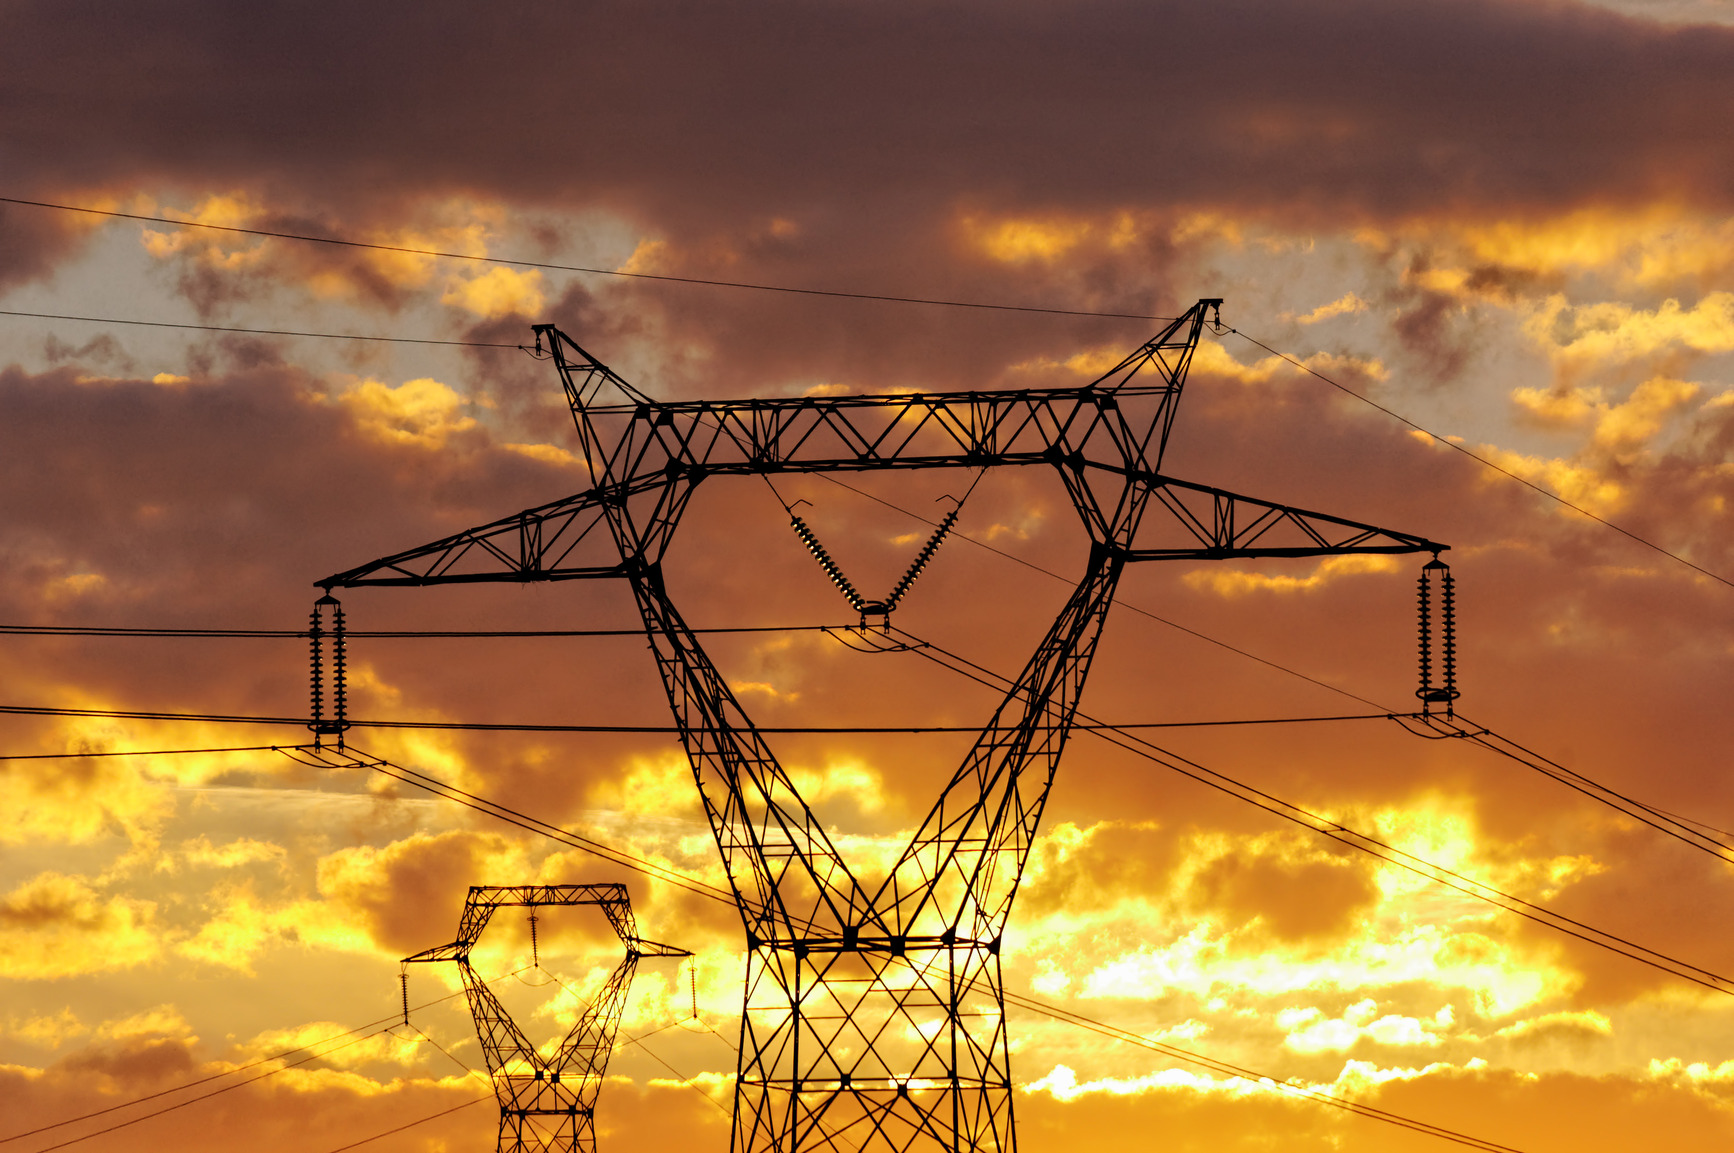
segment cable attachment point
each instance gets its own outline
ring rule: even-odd
[[[310,618],[309,638],[310,642],[311,718],[308,726],[315,736],[315,748],[321,747],[321,737],[336,736],[338,749],[344,748],[343,734],[350,725],[347,719],[346,665],[347,661],[344,613],[337,599],[327,594],[315,602]],[[332,715],[326,716],[328,681]],[[328,637],[331,643],[328,671],[325,645]]]
[[[1456,685],[1454,581],[1448,566],[1436,557],[1423,567],[1418,584],[1419,687],[1415,693],[1423,705],[1423,715],[1431,714],[1434,705],[1443,705],[1446,717],[1454,716],[1454,703],[1460,695]],[[1442,682],[1436,685],[1433,678],[1433,656],[1436,639],[1440,650]],[[1439,602],[1441,619],[1436,627],[1433,617],[1434,600]]]

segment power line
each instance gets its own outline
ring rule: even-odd
[[[1544,488],[1452,440],[1429,430],[1412,420],[1321,373],[1301,361],[1229,326],[1228,331],[1299,368],[1329,385],[1441,443],[1485,467],[1513,480],[1546,498],[1730,588],[1734,588],[1734,581],[1699,565],[1668,549],[1549,490]]]
[[[1150,321],[1169,321],[1176,318],[1140,314],[920,297],[791,286],[641,272],[496,257],[362,241],[352,239],[225,225],[1,196],[1,203],[266,238],[288,240],[357,249],[467,261],[530,269],[568,272],[628,279],[820,297],[995,311]]]
[[[1003,994],[1008,1003],[1090,1031],[1109,1038],[1153,1051],[1198,1066],[1336,1108],[1365,1119],[1380,1121],[1490,1153],[1522,1153],[1514,1148],[1327,1093],[1273,1078],[1250,1069],[1151,1039],[1080,1013],[1043,1003],[1023,995],[1008,991]]]
[[[33,1153],[46,1153],[78,1144],[96,1137],[108,1134],[203,1101],[273,1076],[286,1070],[305,1064],[343,1048],[385,1033],[385,1028],[353,1039],[323,1052],[311,1054],[300,1060],[287,1063],[279,1068],[267,1071],[258,1075],[117,1123],[101,1129],[40,1148]]]
[[[1029,1010],[1043,1014],[1061,1022],[1076,1025],[1205,1067],[1342,1109],[1371,1120],[1377,1120],[1450,1141],[1498,1153],[1519,1153],[1515,1150],[1454,1131],[1299,1086],[1178,1047],[1152,1041],[1107,1023],[1018,994],[1006,993],[1007,1000]],[[701,896],[738,908],[738,899],[727,890],[596,842],[585,841],[585,849],[657,879],[668,880],[668,876],[648,873],[643,865],[650,865],[663,874],[671,874],[685,882],[681,887]],[[451,788],[458,803],[500,818],[500,813],[517,813],[509,807]],[[430,783],[444,784],[379,758],[367,757],[368,766],[386,772],[385,766]],[[553,828],[522,813],[515,816],[523,820],[501,817],[528,829],[532,825]]]
[[[1534,903],[1400,849],[1384,841],[1279,798],[1134,735],[1104,725],[1088,731],[1107,742],[1336,841],[1422,877],[1526,919],[1718,993],[1734,995],[1734,980]],[[921,642],[913,651],[978,683],[1004,689],[1012,681],[936,645]],[[902,634],[919,643],[912,634]]]
[[[69,753],[19,754],[0,754],[0,761],[58,760],[117,757],[147,757],[275,751],[279,746],[261,746],[222,747],[189,749],[117,750],[84,751]]]
[[[31,625],[0,625],[0,635],[76,636],[165,638],[308,639],[309,630],[219,629],[153,627]],[[348,639],[481,639],[611,637],[644,637],[643,626],[633,628],[549,630],[345,630]],[[811,624],[696,628],[694,634],[738,634],[815,631],[826,632],[838,626]]]
[[[548,724],[382,720],[349,720],[349,727],[358,728],[495,732],[544,732],[621,734],[679,735],[683,730],[671,724]],[[0,705],[0,714],[84,717],[210,723],[309,726],[307,718],[5,705]],[[1081,728],[1098,727],[1128,730],[1333,722],[1393,718],[1393,714],[1379,713],[1190,721],[1139,722],[1076,726]],[[878,735],[976,734],[984,730],[979,726],[953,725],[853,726],[762,726],[757,732],[778,735],[865,734]],[[30,754],[0,759],[58,759],[84,756],[159,755],[146,753],[104,753]],[[257,748],[194,750],[165,750],[161,755],[191,752],[261,751]]]
[[[295,1053],[317,1048],[356,1034],[367,1033],[346,1044],[351,1044],[388,1031],[391,1023],[399,1019],[399,1014],[395,1012],[389,1016],[303,1046],[298,1046],[248,1062],[226,1071],[182,1083],[173,1087],[134,1098],[128,1101],[68,1118],[31,1130],[0,1137],[0,1145],[101,1116],[231,1076],[269,1062],[283,1059]],[[414,1007],[414,1012],[426,1009],[464,995],[464,990],[460,989]],[[518,969],[493,978],[487,983],[493,984],[524,970]],[[337,1046],[307,1059],[335,1052],[344,1046]],[[283,1070],[279,1069],[268,1072],[265,1077]],[[97,1136],[101,1133],[91,1133],[87,1137]],[[259,1077],[239,1084],[248,1084]]]
[[[1113,604],[1240,656],[1372,707],[1391,712],[1385,705],[1290,667],[1260,656],[1126,601],[1116,596]],[[1072,582],[1057,572],[984,542],[960,531],[955,535],[972,545],[1070,586]],[[850,484],[828,473],[814,474],[835,485],[928,525],[937,526],[938,522]]]
[[[602,859],[693,893],[734,904],[734,897],[727,890],[693,878],[661,864],[548,823],[512,807],[461,789],[440,779],[352,749],[338,750],[302,747],[277,750],[297,761],[319,768],[367,768],[473,810],[566,845],[594,854]]]
[[[333,1149],[327,1153],[343,1153],[391,1135],[402,1132],[428,1122],[495,1099],[493,1093],[489,1095],[475,1098],[452,1107]]]
[[[1727,862],[1734,858],[1734,844],[1698,830],[1707,829],[1732,839],[1734,835],[1696,821],[1677,817],[1617,791],[1542,755],[1486,727],[1458,718],[1457,723],[1448,722],[1455,730],[1454,735],[1525,766],[1687,845]]]
[[[294,330],[267,329],[192,323],[46,313],[16,310],[0,310],[0,315],[90,323],[109,324],[256,335],[284,336],[385,343],[504,349],[522,349],[521,345],[499,342],[460,341],[425,338],[410,338]]]
[[[1734,834],[1641,803],[1540,755],[1482,725],[1466,728],[1453,722],[1449,736],[1464,738],[1525,765],[1670,836],[1725,861],[1734,860],[1734,844],[1707,836],[1688,826],[1695,825],[1734,839]],[[1254,661],[1379,709],[1382,704],[1229,644],[1124,601],[1115,600],[1118,605]],[[917,513],[826,474],[818,474],[837,485],[923,523],[936,523]],[[1067,584],[1071,583],[1056,572],[959,533],[969,543]],[[1429,726],[1443,721],[1440,716],[1389,711],[1381,714],[1410,728],[1410,720]],[[1088,731],[1095,729],[1122,730],[1142,726],[1086,724],[1073,726]]]

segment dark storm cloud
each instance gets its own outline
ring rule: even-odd
[[[1666,194],[1717,206],[1728,201],[1734,154],[1727,139],[1734,32],[1664,29],[1575,5],[1501,2],[1167,4],[1100,1],[1086,4],[800,4],[372,5],[318,18],[297,4],[10,4],[6,16],[0,162],[26,191],[130,183],[261,186],[320,204],[382,203],[440,191],[499,191],[552,204],[600,203],[677,234],[698,235],[751,214],[788,212],[826,229],[863,229],[959,202],[1082,209],[1201,201],[1314,219],[1567,205]]]

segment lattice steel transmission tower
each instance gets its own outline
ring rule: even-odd
[[[593,483],[586,491],[323,579],[322,588],[618,577],[630,584],[746,929],[747,975],[735,1098],[734,1153],[842,1148],[870,1151],[1015,1149],[1012,1085],[1001,979],[1002,937],[1118,579],[1129,562],[1430,552],[1446,547],[1416,536],[1164,476],[1160,465],[1193,352],[1215,300],[1203,300],[1097,380],[1072,388],[659,403],[646,396],[549,324],[534,329],[558,366]],[[1049,467],[1058,473],[1090,537],[1085,573],[911,841],[883,877],[860,875],[843,858],[667,594],[662,560],[696,486],[711,477],[1007,466]],[[855,597],[852,606],[883,616],[892,606]],[[585,557],[586,543],[601,540],[606,556]],[[601,403],[604,388],[616,390],[626,403]]]
[[[459,971],[500,1107],[498,1151],[509,1153],[595,1153],[594,1110],[633,976],[640,958],[690,956],[690,952],[639,938],[625,885],[615,883],[579,885],[471,886],[455,941],[405,958],[404,963],[454,961]],[[626,948],[625,956],[556,1048],[545,1054],[531,1043],[486,983],[472,970],[469,957],[497,908],[597,905]]]

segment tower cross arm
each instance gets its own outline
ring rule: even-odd
[[[431,962],[467,959],[474,942],[461,940],[425,950],[402,959],[402,963]]]
[[[1444,551],[1450,546],[1414,534],[1234,493],[1220,488],[1153,475],[1146,480],[1152,497],[1137,536],[1125,556],[1128,561],[1332,556],[1353,553],[1401,554]]]
[[[630,952],[639,957],[689,957],[693,955],[691,951],[667,944],[640,938],[634,938],[626,943]]]
[[[610,558],[612,543],[601,523],[604,492],[592,489],[339,572],[314,583],[324,588],[375,586],[412,586],[483,582],[527,582],[623,576],[627,570],[616,554]],[[600,555],[582,546],[591,541],[605,549]]]

